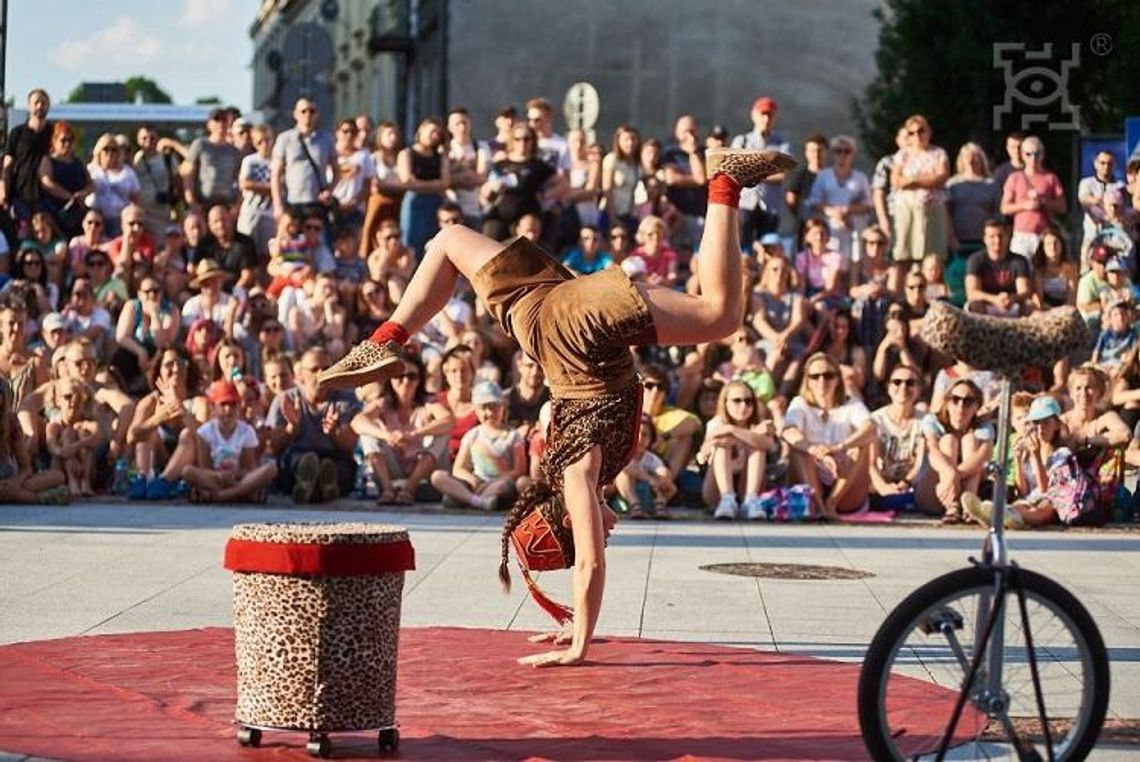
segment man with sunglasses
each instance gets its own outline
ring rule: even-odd
[[[1063,187],[1058,176],[1044,167],[1045,150],[1042,141],[1035,136],[1030,135],[1021,142],[1021,150],[1024,166],[1021,171],[1012,173],[1005,182],[1002,192],[1001,213],[1013,217],[1013,235],[1009,245],[1011,252],[1030,258],[1034,255],[1043,232],[1054,220],[1063,216],[1068,209]]]
[[[299,208],[302,216],[311,211],[327,213],[332,193],[331,178],[335,177],[335,147],[332,135],[318,127],[318,114],[315,102],[303,97],[297,100],[293,112],[295,126],[279,133],[272,150],[270,187],[275,217],[280,218],[287,207]]]
[[[237,199],[237,177],[242,157],[241,152],[228,141],[227,128],[230,120],[225,109],[218,108],[211,111],[206,122],[207,135],[194,140],[188,151],[183,169],[185,201],[190,209],[197,213],[205,213],[212,206],[218,204],[230,205]]]

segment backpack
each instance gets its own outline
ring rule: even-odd
[[[1054,454],[1055,463],[1050,466],[1047,474],[1048,484],[1046,493],[1061,522],[1070,526],[1089,525],[1103,525],[1105,521],[1096,485],[1086,470],[1082,468],[1076,456],[1065,448]]]

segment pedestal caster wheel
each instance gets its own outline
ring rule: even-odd
[[[327,758],[331,755],[331,743],[327,735],[323,734],[312,734],[306,748],[309,755],[314,757]]]
[[[394,752],[398,750],[400,737],[397,728],[387,728],[379,731],[379,748],[381,752]]]
[[[257,748],[260,744],[262,736],[262,732],[260,729],[240,726],[237,731],[237,739],[240,745],[244,747],[252,747]]]

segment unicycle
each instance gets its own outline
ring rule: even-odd
[[[979,559],[971,558],[971,566],[942,575],[916,590],[888,615],[870,644],[861,671],[858,688],[858,713],[863,740],[872,760],[1015,758],[1021,760],[1080,760],[1093,748],[1106,716],[1110,680],[1108,656],[1098,628],[1082,603],[1062,586],[1040,574],[1019,567],[1009,557],[1003,529],[1006,495],[1005,465],[1007,457],[1012,385],[1007,371],[1002,380],[996,460],[989,467],[994,476],[994,518]],[[1034,318],[1003,320],[1001,325],[955,310],[958,329],[976,337],[984,331],[1001,330],[1018,339],[1033,329]],[[1007,365],[966,354],[966,340],[948,353],[977,367],[1009,370]],[[1060,346],[1036,353],[1039,363],[1064,352]]]

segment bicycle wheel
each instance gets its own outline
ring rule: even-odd
[[[996,588],[995,570],[975,567],[955,571],[933,580],[909,595],[883,622],[865,656],[858,687],[858,710],[863,740],[873,760],[933,759],[951,719],[953,708],[968,673],[976,642],[980,645]],[[1109,694],[1109,670],[1106,649],[1091,616],[1073,595],[1051,580],[1033,572],[1018,570],[1026,600],[1026,610],[1054,759],[1081,759],[1091,750],[1104,721]],[[1017,592],[1011,584],[1004,597],[1004,637],[1000,704],[996,709],[988,689],[988,658],[983,657],[954,732],[949,759],[985,759],[1008,754],[1014,735],[1048,759],[1045,729],[1040,718]]]

